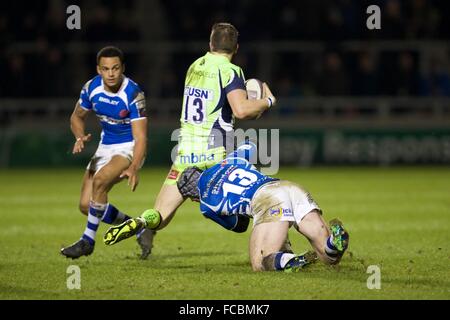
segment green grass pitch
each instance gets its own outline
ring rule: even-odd
[[[158,233],[151,258],[146,261],[137,260],[138,247],[134,238],[110,247],[105,246],[101,239],[107,225],[101,225],[97,237],[97,245],[93,255],[75,260],[68,260],[59,254],[60,247],[78,240],[84,229],[86,219],[77,209],[82,169],[8,170],[0,171],[0,213],[1,221],[0,244],[0,299],[290,299],[450,299],[450,171],[448,167],[364,168],[281,168],[278,177],[295,181],[308,189],[324,211],[326,221],[339,216],[350,233],[350,246],[339,267],[330,267],[317,263],[299,273],[255,273],[251,271],[248,256],[248,241],[250,229],[242,235],[229,232],[202,217],[195,203],[188,201],[181,208],[170,225]],[[124,183],[117,185],[110,194],[110,201],[133,217],[152,206],[168,168],[145,168],[141,173],[141,183],[133,194]],[[69,265],[78,265],[81,271],[81,289],[68,290],[67,284]],[[379,266],[381,273],[381,288],[369,290],[367,286],[369,265]],[[306,240],[292,229],[290,235],[294,250],[299,253],[309,248]]]

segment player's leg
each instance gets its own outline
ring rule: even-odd
[[[100,191],[100,199],[105,197],[104,189],[106,188],[106,195],[114,184],[122,180],[118,177],[122,171],[126,169],[122,167],[128,167],[127,160],[131,162],[132,156],[132,152],[129,146],[117,149],[116,152],[120,152],[120,156],[118,155],[113,156],[108,165],[113,161],[120,162],[119,164],[115,163],[114,169],[118,168],[117,172],[109,170],[107,171],[103,169],[96,174],[96,179],[100,188],[96,189]],[[140,246],[141,252],[140,258],[145,259],[150,255],[153,245],[153,238],[155,234],[155,231],[148,229],[143,229],[136,233],[136,239],[139,246]],[[114,225],[118,225],[132,218],[131,217],[121,212],[110,203],[109,202],[101,221]],[[111,179],[111,183],[107,182]],[[106,175],[106,179],[104,176],[101,175]],[[111,169],[108,166],[107,169]],[[96,183],[92,185],[97,185]]]
[[[138,241],[143,251],[141,258],[144,259],[151,253],[151,249],[153,246],[153,241],[156,234],[156,230],[160,230],[168,225],[178,209],[184,201],[176,185],[168,185],[164,184],[161,189],[157,197],[154,208],[145,211],[141,216],[145,222],[146,227],[139,231],[137,231]]]
[[[181,195],[176,184],[177,179],[179,175],[171,177],[172,168],[157,197],[154,208],[146,210],[141,216],[127,221],[117,226],[112,227],[108,229],[104,236],[104,242],[108,245],[112,245],[130,237],[140,232],[144,229],[149,229],[154,231],[162,229],[168,225],[179,207],[184,202],[184,198]]]
[[[167,226],[175,214],[177,209],[184,201],[176,185],[168,185],[164,184],[161,189],[157,197],[154,208],[146,210],[140,217],[125,222],[121,225],[111,228],[106,232],[115,233],[117,236],[117,240],[112,243],[104,242],[107,244],[112,244],[135,235],[136,233],[138,242],[143,251],[141,257],[144,260],[151,252],[153,245],[153,241],[157,231]]]
[[[88,217],[90,200],[92,193],[92,184],[94,172],[87,169],[83,177],[80,196],[79,207],[80,212]],[[87,240],[80,239],[80,240],[69,246],[61,249],[61,254],[74,259],[82,255],[88,255],[93,252],[93,248]]]
[[[289,181],[283,181],[288,191],[290,200],[293,206],[293,213],[295,222],[294,227],[301,233],[307,237],[320,259],[327,264],[334,264],[339,262],[340,258],[346,249],[348,244],[348,234],[344,229],[341,223],[336,220],[337,224],[333,222],[330,235],[330,230],[322,217],[320,208],[314,200],[309,192],[298,185]]]
[[[186,167],[175,163],[171,168],[155,201],[155,204],[153,208],[145,211],[141,216],[145,221],[147,228],[154,230],[160,230],[167,226],[175,215],[176,211],[184,201],[184,199],[178,189],[177,182]]]
[[[297,230],[306,237],[307,237],[318,256],[320,260],[327,264],[338,264],[341,258],[348,246],[348,242],[349,238],[348,234],[344,229],[341,222],[337,220],[332,220],[329,228],[318,210],[313,210],[306,215],[304,217],[296,227]]]
[[[108,194],[112,187],[121,180],[119,177],[122,172],[129,166],[130,162],[127,158],[115,154],[108,163],[104,166],[94,175],[92,185],[92,195],[89,207],[89,213],[88,217],[92,219],[88,224],[83,238],[94,244],[96,232],[100,221],[110,224],[119,224],[131,217],[118,210],[113,204],[108,202]],[[92,225],[93,229],[90,228]]]
[[[156,231],[165,228],[170,222],[174,216],[177,210],[185,200],[178,189],[177,182],[185,169],[189,168],[192,165],[180,163],[180,158],[177,158],[172,166],[156,199],[154,207],[143,212],[140,217],[134,218],[119,225],[108,229],[104,236],[104,242],[108,245],[112,245],[123,240],[128,238],[144,229]],[[214,165],[225,157],[225,147],[221,147],[214,149],[208,149],[211,155],[206,158],[215,159],[204,162],[195,163],[197,167],[204,170]]]
[[[92,193],[89,205],[87,225],[81,239],[77,242],[68,247],[62,249],[61,253],[66,256],[74,259],[84,255],[88,255],[93,252],[95,244],[95,236],[101,221],[111,224],[116,224],[131,218],[121,212],[106,200],[108,200],[107,195],[113,185],[120,181],[119,177],[122,171],[128,167],[130,162],[127,158],[120,156],[113,156],[110,161],[99,170],[92,178]]]
[[[163,185],[163,186],[157,198],[154,209],[148,209],[139,217],[126,221],[119,225],[109,228],[105,234],[104,239],[105,244],[110,245],[114,244],[130,237],[146,229],[152,230],[154,232],[163,228],[170,222],[179,206],[185,201],[179,192],[177,186],[171,186]]]
[[[79,208],[80,212],[87,216],[89,212],[89,207],[90,201],[92,194],[92,187],[93,177],[95,172],[88,170],[86,170],[84,175],[83,177],[81,191],[80,195]]]
[[[179,162],[179,158],[178,157],[172,166],[162,187],[158,195],[153,209],[150,209],[144,212],[141,216],[145,222],[148,229],[159,230],[165,228],[170,222],[174,216],[177,210],[185,200],[178,189],[177,183],[184,171],[192,165],[188,164],[183,164]],[[199,169],[204,170],[214,165],[225,157],[225,149],[222,147],[214,149],[210,149],[212,160],[197,163],[196,165]]]
[[[294,223],[293,210],[293,204],[290,197],[290,184],[283,181],[277,181],[266,185],[256,192],[251,203],[251,210],[254,221],[254,226],[250,241],[250,256],[253,270],[273,270],[298,271],[306,265],[316,260],[315,254],[308,253],[300,255],[295,255],[292,251],[288,237],[288,233],[289,227]]]
[[[130,161],[126,158],[119,155],[114,155],[108,163],[95,173],[93,180],[92,201],[102,203],[107,203],[108,193],[111,189],[117,182],[121,181],[120,174],[130,165]]]
[[[251,264],[254,271],[268,271],[272,270],[297,271],[299,270],[308,264],[314,262],[316,258],[315,254],[308,252],[298,256],[290,251],[286,252],[285,250],[290,222],[286,221],[277,221],[271,222],[261,223],[255,226],[251,234],[249,247]]]
[[[277,221],[273,222],[261,223],[255,226],[252,231],[249,243],[250,262],[254,271],[263,271],[272,269],[267,263],[263,264],[263,260],[268,256],[272,254],[280,251],[285,244],[289,227],[289,222],[285,221]]]
[[[176,211],[181,205],[184,201],[184,200],[178,189],[177,185],[172,185],[164,184],[161,189],[157,197],[155,204],[154,209],[159,212],[161,217],[161,221],[157,229],[162,229],[168,225],[174,216]]]

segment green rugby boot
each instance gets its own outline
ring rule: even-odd
[[[348,246],[349,240],[349,235],[347,231],[345,230],[341,221],[337,219],[334,219],[329,222],[330,228],[331,233],[333,237],[333,244],[337,250],[341,253],[345,252]]]
[[[137,233],[146,227],[146,221],[142,218],[138,217],[136,218],[130,219],[116,226],[113,226],[108,229],[103,238],[104,243],[107,245],[112,245],[125,239],[129,238]]]

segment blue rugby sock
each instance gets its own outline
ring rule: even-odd
[[[110,224],[116,225],[121,223],[129,219],[131,219],[131,217],[121,212],[115,207],[111,204],[109,203],[106,205],[106,209],[100,221]]]
[[[82,238],[88,241],[91,245],[95,245],[95,237],[101,220],[102,221],[109,224],[119,224],[131,218],[131,217],[121,212],[115,207],[109,203],[105,204],[101,204],[91,201],[89,209],[88,219],[86,228],[82,236]]]
[[[342,255],[333,244],[333,237],[331,234],[327,239],[325,246],[325,252],[330,261],[335,261]]]
[[[296,255],[292,253],[278,252],[277,252],[275,256],[274,262],[274,266],[275,270],[284,270],[287,265]]]

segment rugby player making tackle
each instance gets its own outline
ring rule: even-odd
[[[262,174],[248,161],[257,147],[246,143],[221,162],[204,171],[195,167],[188,168],[182,174],[177,185],[182,196],[200,202],[200,209],[203,215],[229,230],[240,233],[247,230],[250,219],[254,219],[249,248],[251,266],[254,271],[268,271],[273,270],[298,271],[318,259],[327,264],[339,263],[349,244],[349,235],[339,220],[334,219],[327,225],[322,216],[322,211],[307,191],[293,182],[272,178]],[[104,236],[105,244],[113,244],[127,238],[144,229],[147,223],[144,218],[140,217],[127,221],[116,227],[111,227]],[[288,231],[292,226],[308,239],[314,250],[299,255],[293,254],[288,237]]]

